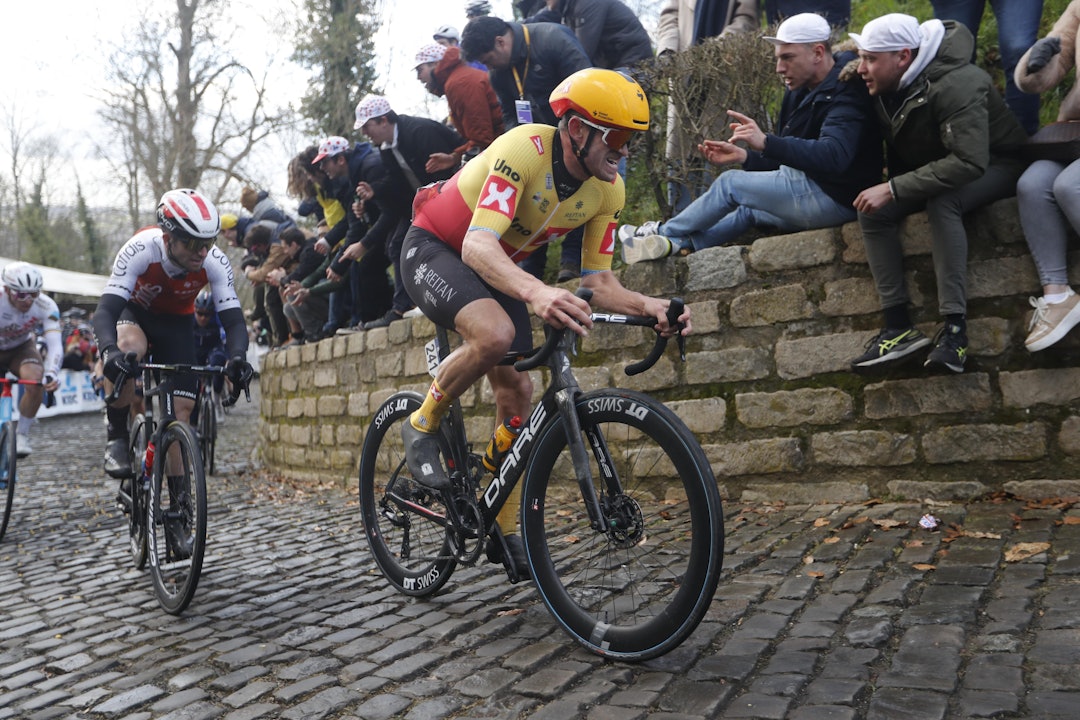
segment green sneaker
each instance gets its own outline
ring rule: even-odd
[[[912,327],[904,329],[883,329],[866,344],[864,353],[851,361],[852,369],[864,369],[897,361],[929,345],[930,341],[926,336],[916,329]]]

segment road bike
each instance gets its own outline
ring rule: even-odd
[[[17,458],[16,441],[17,421],[15,417],[13,385],[42,385],[41,381],[22,380],[0,376],[0,504],[0,541],[4,537],[8,525],[13,504],[17,475]]]
[[[142,391],[145,410],[132,420],[129,444],[130,477],[121,481],[117,499],[128,518],[128,537],[134,565],[141,570],[149,563],[156,597],[162,608],[172,614],[181,614],[193,599],[200,577],[204,557],[208,514],[204,464],[197,436],[188,424],[175,419],[173,389],[177,375],[195,375],[206,378],[225,375],[226,369],[221,366],[140,362],[134,354],[129,354],[125,361],[133,373],[142,373]],[[250,402],[248,378],[235,384],[225,403],[234,404],[242,391]],[[121,372],[107,402],[115,401],[129,375]]]
[[[681,644],[701,622],[714,595],[723,561],[723,520],[720,494],[711,467],[695,436],[669,408],[643,393],[622,389],[581,390],[570,368],[576,334],[548,327],[545,344],[514,366],[521,372],[546,364],[549,384],[494,474],[487,474],[466,435],[462,409],[456,401],[439,426],[440,446],[451,488],[437,491],[418,483],[408,472],[400,428],[422,401],[420,393],[405,391],[394,394],[376,411],[363,443],[359,474],[360,503],[365,536],[378,567],[396,589],[411,596],[430,596],[444,587],[458,563],[473,565],[488,544],[496,544],[511,582],[520,581],[496,518],[514,486],[522,481],[521,525],[529,572],[546,607],[565,631],[588,650],[612,659],[638,661],[660,656]],[[436,339],[426,347],[432,373],[450,351],[447,330],[437,327]],[[593,322],[654,328],[656,318],[593,313]],[[662,355],[667,341],[658,334],[649,356],[625,369],[629,375],[645,371]],[[675,298],[668,313],[671,323],[682,313],[682,302]]]

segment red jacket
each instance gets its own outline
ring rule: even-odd
[[[433,71],[433,75],[448,102],[451,122],[467,142],[454,151],[454,155],[461,155],[473,148],[481,150],[487,147],[495,138],[505,132],[501,106],[487,73],[469,66],[462,61],[459,47],[450,47]]]

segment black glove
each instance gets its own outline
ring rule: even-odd
[[[116,345],[111,345],[101,349],[101,357],[103,361],[103,373],[109,380],[115,384],[121,376],[130,377],[134,374],[134,369],[129,360],[128,355],[124,354]]]
[[[254,374],[253,367],[241,356],[237,355],[228,361],[225,367],[226,373],[229,379],[235,387],[243,388],[247,386]]]
[[[1061,52],[1061,45],[1060,38],[1056,37],[1047,37],[1037,41],[1029,51],[1027,67],[1026,68],[1028,73],[1037,73],[1048,65],[1053,56]]]

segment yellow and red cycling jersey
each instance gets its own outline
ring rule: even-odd
[[[413,224],[429,231],[460,252],[465,234],[472,229],[488,230],[498,237],[506,254],[516,262],[543,245],[565,235],[579,226],[584,226],[581,266],[583,273],[605,271],[611,268],[617,219],[625,200],[624,181],[618,175],[612,183],[589,177],[567,200],[559,201],[552,170],[553,146],[556,128],[547,125],[529,124],[515,127],[498,138],[443,185],[421,190],[417,196]]]

